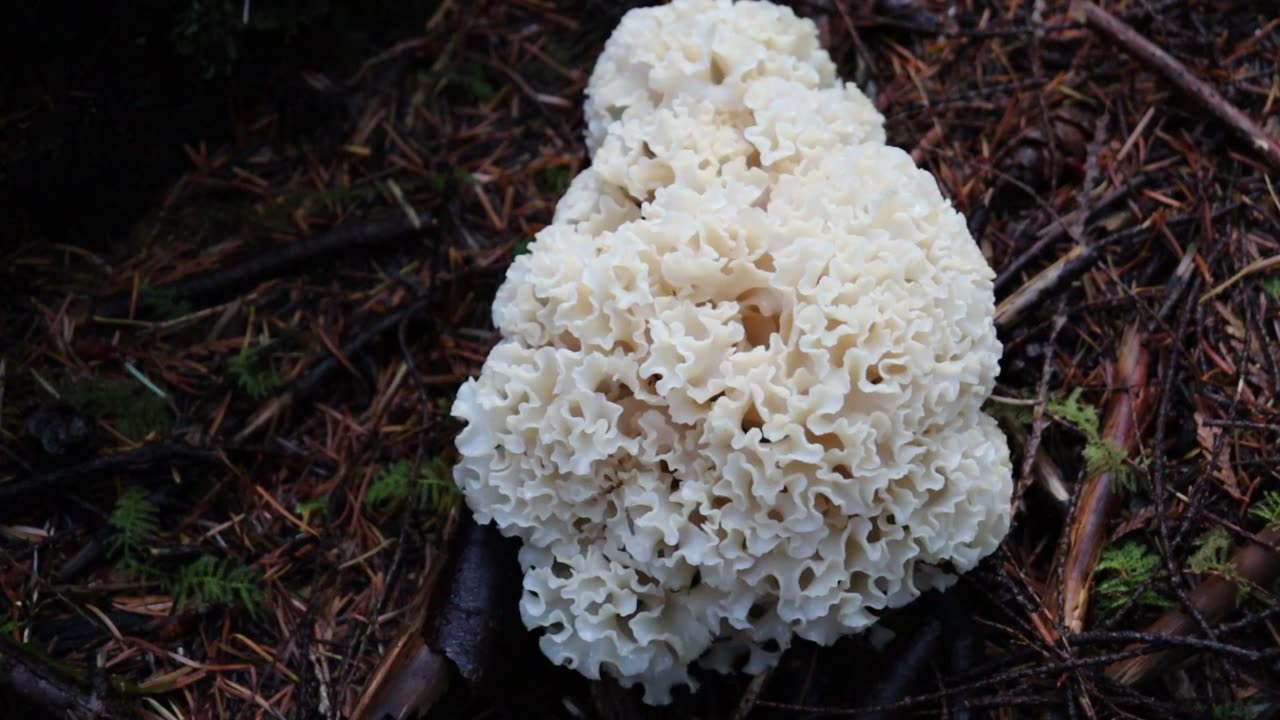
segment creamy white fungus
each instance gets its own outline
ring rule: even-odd
[[[772,666],[795,636],[826,643],[874,624],[880,611],[908,603],[926,589],[945,587],[995,549],[1010,525],[1011,472],[1006,440],[981,407],[993,389],[1001,349],[993,325],[992,271],[935,181],[902,151],[885,145],[881,117],[857,87],[840,82],[811,22],[763,2],[677,0],[672,5],[630,11],[606,46],[587,87],[590,166],[573,180],[553,221],[514,263],[494,302],[493,317],[502,337],[477,378],[462,386],[452,412],[464,422],[454,476],[476,518],[522,540],[523,616],[549,658],[595,678],[606,672],[626,685],[642,684],[647,702],[666,703],[675,684],[693,685],[689,664],[757,672]]]

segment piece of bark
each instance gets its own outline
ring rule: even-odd
[[[415,624],[390,649],[368,682],[360,701],[351,716],[352,720],[406,720],[427,715],[449,688],[455,672],[445,657],[428,647],[421,633],[420,627]]]
[[[513,621],[520,594],[521,577],[512,546],[491,524],[478,525],[468,516],[460,530],[460,547],[446,581],[440,588],[442,602],[431,602],[431,624],[426,635],[427,645],[453,662],[461,676],[474,687],[485,687],[506,650],[510,634],[523,629]]]
[[[6,639],[0,639],[0,692],[0,697],[7,694],[22,701],[51,718],[64,718],[70,720],[88,720],[92,719],[111,720],[136,717],[133,713],[127,711],[122,702],[110,696],[109,691],[103,687],[106,683],[78,682],[56,669],[50,664]]]

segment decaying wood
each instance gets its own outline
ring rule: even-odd
[[[49,717],[66,718],[70,720],[123,720],[136,716],[110,693],[105,682],[77,682],[28,651],[15,646],[7,640],[0,638],[0,691],[0,701],[7,694],[47,713]],[[7,717],[12,710],[10,705],[4,713]]]

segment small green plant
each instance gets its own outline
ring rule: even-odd
[[[300,517],[304,523],[309,523],[313,515],[324,514],[327,510],[330,498],[326,495],[321,497],[306,501],[296,503],[294,507],[294,513]]]
[[[1270,295],[1272,299],[1280,300],[1280,275],[1276,275],[1265,280],[1263,285],[1266,292]]]
[[[0,637],[11,637],[18,631],[21,626],[18,620],[14,618],[6,618],[0,621]]]
[[[1255,502],[1250,509],[1250,514],[1261,519],[1266,524],[1266,528],[1271,530],[1280,531],[1280,491],[1269,490],[1263,493],[1262,498]]]
[[[412,501],[418,509],[425,509],[456,506],[458,499],[457,488],[449,477],[447,465],[437,458],[422,464],[416,478],[410,482],[412,463],[404,459],[391,464],[378,473],[370,484],[365,495],[365,506],[374,509],[404,501]]]
[[[1194,573],[1216,575],[1235,583],[1238,589],[1237,602],[1242,601],[1249,593],[1252,588],[1249,582],[1242,577],[1239,572],[1230,562],[1233,544],[1230,534],[1222,526],[1216,526],[1198,537],[1194,543],[1195,549],[1188,558],[1186,564],[1187,569]]]
[[[1126,542],[1104,548],[1095,569],[1099,578],[1094,588],[1095,605],[1101,612],[1110,613],[1125,605],[1144,582],[1150,577],[1160,572],[1161,558],[1139,542]],[[1136,603],[1150,607],[1163,608],[1171,607],[1172,603],[1149,586],[1138,596]]]
[[[496,96],[497,92],[485,77],[481,66],[472,64],[466,67],[462,72],[446,74],[444,79],[447,85],[458,88],[473,100],[480,102],[486,102]]]
[[[172,581],[170,589],[176,607],[203,609],[214,604],[244,607],[253,615],[263,602],[259,576],[248,567],[235,565],[227,559],[220,559],[210,555],[202,555],[200,558],[183,568],[176,579]]]
[[[106,541],[107,550],[119,559],[122,565],[133,570],[141,569],[144,565],[143,561],[144,549],[149,537],[159,530],[158,508],[148,498],[146,491],[135,486],[126,490],[117,500],[109,519],[109,524],[115,530]]]
[[[1226,564],[1232,545],[1230,536],[1225,529],[1220,526],[1216,526],[1199,536],[1195,542],[1195,549],[1187,560],[1187,568],[1196,573],[1219,573]]]
[[[568,187],[571,180],[569,169],[563,166],[551,166],[538,171],[537,183],[543,191],[557,195],[563,194]]]
[[[1009,422],[1028,429],[1034,421],[1035,409],[1033,405],[1027,404],[1002,403],[992,401],[987,404],[986,412],[997,417],[1006,418]]]
[[[164,400],[134,380],[125,378],[105,379],[94,378],[60,385],[59,392],[62,398],[80,412],[90,417],[109,421],[118,432],[134,441],[139,441],[154,433],[161,436],[166,433],[172,419]]]
[[[267,396],[281,384],[281,380],[270,367],[266,357],[267,342],[257,345],[245,344],[237,355],[231,359],[230,368],[239,388],[255,399],[261,399]]]
[[[531,240],[528,238],[522,238],[513,244],[512,249],[512,257],[517,257],[528,253]]]
[[[173,288],[155,287],[145,282],[141,288],[141,298],[144,306],[151,310],[159,318],[167,320],[182,317],[191,312],[191,307]]]
[[[1057,396],[1048,399],[1047,408],[1051,414],[1074,427],[1086,436],[1086,444],[1082,452],[1088,471],[1091,475],[1106,472],[1114,477],[1120,489],[1130,492],[1136,490],[1141,478],[1126,462],[1127,454],[1123,449],[1101,435],[1101,425],[1097,408],[1080,400],[1081,389],[1077,388],[1065,397]]]
[[[1220,704],[1213,706],[1213,720],[1253,720],[1259,716],[1259,712],[1256,707],[1243,702],[1232,702],[1230,703]]]

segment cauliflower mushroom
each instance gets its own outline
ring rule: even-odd
[[[494,302],[493,318],[501,336],[478,377],[462,385],[452,412],[464,422],[454,476],[476,518],[522,540],[523,616],[549,658],[595,678],[607,672],[625,685],[642,684],[647,702],[667,703],[674,685],[693,684],[689,664],[757,672],[770,667],[796,636],[827,644],[873,625],[880,611],[908,603],[926,589],[943,588],[995,549],[1010,525],[1011,471],[1006,439],[981,407],[993,389],[1001,350],[993,324],[992,270],[932,177],[900,150],[885,145],[881,118],[856,86],[840,83],[811,22],[766,2],[678,0],[669,5],[631,11],[609,41],[588,85],[587,119],[592,165],[575,178],[548,226],[513,264]]]

